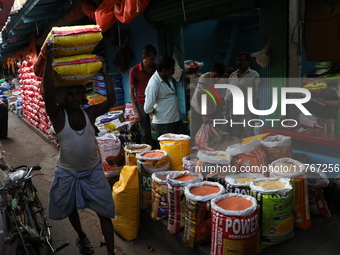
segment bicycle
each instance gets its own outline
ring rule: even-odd
[[[13,169],[7,174],[0,170],[0,202],[0,226],[3,225],[4,229],[2,234],[0,231],[0,244],[5,243],[3,250],[0,249],[1,254],[12,255],[39,255],[46,245],[53,254],[70,244],[66,243],[56,249],[52,246],[51,226],[47,220],[44,210],[45,210],[38,195],[37,190],[33,184],[32,177],[42,174],[31,175],[31,172],[42,169],[40,166],[29,167],[24,164]]]

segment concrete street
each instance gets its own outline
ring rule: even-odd
[[[56,144],[52,142],[47,135],[32,127],[23,119],[18,118],[14,113],[9,112],[8,134],[8,138],[0,141],[2,148],[2,152],[5,162],[12,167],[18,166],[24,164],[29,166],[38,165],[42,167],[41,171],[42,175],[35,176],[33,181],[38,190],[43,203],[47,208],[48,202],[48,193],[50,184],[53,178],[56,159],[58,152]],[[138,238],[132,241],[128,242],[116,235],[115,237],[116,255],[125,255],[161,254],[163,255],[168,253],[150,236],[142,228]],[[63,255],[80,254],[75,244],[76,234],[68,220],[68,218],[60,221],[50,221],[52,225],[53,245],[55,248],[67,242],[71,244],[56,254]],[[91,242],[95,250],[95,254],[106,255],[106,247],[99,246],[103,240],[100,230],[99,220],[94,212],[87,210],[81,212],[81,220],[83,224],[83,228]],[[153,247],[153,251],[149,253],[147,246]]]

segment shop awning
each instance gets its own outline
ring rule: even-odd
[[[4,27],[7,21],[12,7],[14,2],[14,0],[4,0],[0,1],[0,31]]]
[[[7,22],[2,28],[1,33],[2,41],[0,44],[0,58],[3,58],[7,55],[11,54],[17,50],[28,46],[31,38],[33,34],[41,35],[46,27],[54,20],[64,15],[78,0],[71,1],[67,0],[29,0],[31,1],[26,1],[20,9],[10,14]],[[11,2],[12,7],[14,0],[0,0],[4,2]]]
[[[170,27],[187,25],[193,23],[211,19],[221,17],[232,14],[260,7],[273,0],[240,0],[236,1],[232,0],[199,0],[201,1],[193,0],[183,0],[179,1],[167,0],[160,1],[154,0],[149,5],[145,12],[145,18],[152,24],[157,27]]]

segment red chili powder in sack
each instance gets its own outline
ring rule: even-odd
[[[157,158],[162,156],[165,154],[162,152],[149,152],[147,153],[146,153],[142,155],[143,157],[152,158]]]
[[[198,177],[197,176],[187,175],[182,175],[184,176],[176,177],[175,176],[175,180],[182,181],[187,181],[194,180]]]
[[[244,198],[240,197],[228,197],[218,201],[216,204],[223,209],[233,211],[239,211],[244,210],[250,207],[253,203],[250,201]]]
[[[192,187],[189,192],[196,196],[204,196],[217,193],[220,191],[220,188],[216,186],[207,185],[203,185],[203,186]]]

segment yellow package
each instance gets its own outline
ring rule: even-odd
[[[137,166],[124,166],[120,174],[119,180],[113,186],[112,190],[112,194],[115,205],[115,211],[116,215],[115,219],[111,219],[114,226],[114,230],[122,236],[125,240],[130,241],[137,238],[139,229],[140,221],[140,199],[138,199],[140,195],[138,173]]]
[[[53,54],[54,57],[58,57],[75,55],[82,54],[89,54],[103,38],[100,27],[97,25],[83,25],[81,26],[73,26],[57,27],[53,27],[50,32],[46,39],[44,44],[49,40],[51,40],[54,49]]]
[[[56,87],[69,86],[80,85],[84,85],[92,79],[99,71],[102,67],[102,62],[98,59],[97,59],[96,55],[90,54],[84,54],[80,55],[77,55],[59,58],[55,58],[52,63],[53,69],[54,71],[53,76]]]
[[[183,157],[189,156],[190,152],[190,136],[186,135],[169,134],[165,134],[163,135],[162,135],[158,138],[160,146],[160,149],[167,152],[170,158],[170,169],[172,170],[183,171]]]
[[[46,46],[47,42],[51,42],[53,50],[53,56],[54,58],[84,54],[90,54],[97,45],[102,39],[103,37],[101,32],[101,28],[97,25],[84,25],[80,26],[73,26],[57,27],[53,27],[50,32],[47,36],[42,46],[36,62],[34,65],[34,72],[37,77],[42,77],[44,73],[46,56]]]

